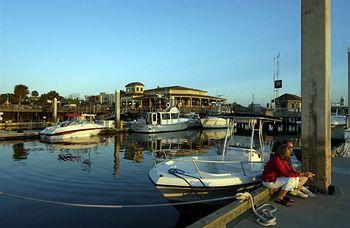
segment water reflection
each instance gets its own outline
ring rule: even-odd
[[[115,142],[114,147],[114,170],[113,175],[115,176],[119,176],[120,172],[120,155],[121,151],[122,135],[119,135],[114,138]]]
[[[24,143],[15,143],[17,144],[13,144],[13,158],[15,161],[27,159],[27,155],[29,154],[27,150],[24,147]]]
[[[45,142],[52,150],[57,151],[68,151],[72,150],[79,151],[89,151],[93,149],[97,149],[102,143],[106,141],[106,139],[101,137],[92,137],[88,138],[74,139],[67,140],[60,142]]]
[[[197,130],[187,131],[170,132],[151,134],[145,134],[135,133],[130,135],[129,143],[126,145],[126,149],[124,158],[129,160],[133,160],[137,162],[142,162],[144,152],[150,152],[162,150],[184,150],[191,151],[192,154],[198,154],[207,153],[210,148],[216,148],[222,146],[222,139],[225,138],[226,130],[219,129],[221,130],[215,130],[195,131]]]
[[[106,138],[100,137],[92,137],[90,138],[72,139],[59,142],[46,143],[49,149],[54,152],[58,152],[57,159],[61,162],[71,162],[80,163],[81,171],[88,172],[92,172],[92,166],[93,162],[90,154],[96,152],[103,143],[108,143]]]

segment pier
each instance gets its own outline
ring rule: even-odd
[[[345,212],[349,210],[350,199],[350,195],[345,193],[350,191],[350,184],[348,180],[350,176],[350,158],[334,158],[332,161],[332,183],[339,188],[331,195],[319,194],[314,198],[304,199],[298,198],[294,198],[295,202],[292,207],[285,207],[270,201],[270,203],[278,208],[274,214],[277,218],[277,227],[348,227],[349,223],[348,214]],[[247,201],[242,203],[234,202],[203,218],[188,227],[190,228],[201,227],[235,227],[239,228],[250,227],[262,227],[256,223],[256,219]],[[261,187],[253,192],[255,202],[257,206],[269,201],[273,196],[273,192],[264,187]]]

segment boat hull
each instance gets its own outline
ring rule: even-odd
[[[160,125],[140,124],[135,123],[131,126],[131,130],[135,132],[144,133],[154,133],[165,132],[178,131],[185,130],[187,127],[187,122],[183,122],[181,123],[172,124]]]
[[[201,119],[201,123],[204,129],[214,129],[227,128],[229,125],[228,119],[221,118],[217,117],[211,117],[207,118]]]
[[[165,198],[171,202],[185,202],[205,200],[209,200],[221,198],[225,198],[217,201],[211,201],[199,203],[202,205],[212,206],[225,204],[234,200],[234,198],[230,198],[230,196],[234,196],[235,192],[250,191],[256,188],[261,185],[261,181],[252,182],[252,183],[235,186],[231,186],[218,188],[195,188],[185,187],[163,186],[156,186],[163,196]]]
[[[56,142],[64,141],[83,138],[87,138],[95,136],[99,134],[104,127],[100,126],[96,124],[88,124],[88,125],[60,127],[53,126],[43,130],[40,134],[40,138],[45,141]]]
[[[331,128],[331,139],[336,140],[342,140],[344,139],[344,135],[345,125],[332,125]]]

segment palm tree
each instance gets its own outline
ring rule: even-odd
[[[18,102],[19,105],[25,98],[26,98],[29,93],[28,87],[24,85],[20,84],[18,85],[16,85],[14,89],[14,94]]]

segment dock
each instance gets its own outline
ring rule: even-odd
[[[350,177],[350,158],[332,158],[332,182],[338,189],[333,195],[317,194],[315,198],[301,199],[303,198],[293,197],[294,202],[292,207],[286,207],[276,203],[272,200],[270,192],[263,188],[258,189],[251,193],[255,196],[256,206],[258,206],[269,201],[269,203],[277,207],[277,211],[273,215],[277,217],[277,225],[273,227],[349,227],[349,217],[347,212],[350,210],[350,195],[346,193],[350,192],[350,183],[348,180]],[[247,201],[242,203],[238,202],[234,202],[203,218],[190,226],[188,227],[243,227],[262,227],[256,221],[255,216],[247,205]],[[238,212],[240,215],[233,215]]]
[[[0,141],[6,141],[19,140],[38,139],[40,138],[39,133],[39,131],[24,131],[16,132],[2,131],[4,132],[0,132]],[[109,128],[101,131],[100,135],[115,135],[129,132],[130,130],[131,129],[125,128],[117,129],[113,128]]]
[[[11,140],[28,139],[39,139],[39,132],[0,132],[0,141]]]

